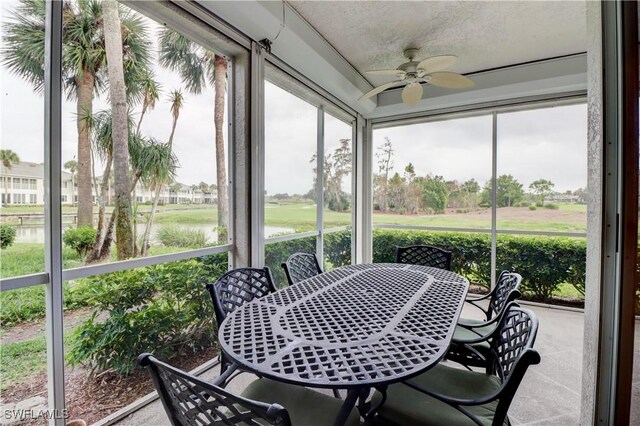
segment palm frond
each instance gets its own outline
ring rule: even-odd
[[[46,4],[44,0],[22,0],[15,10],[10,13],[10,21],[3,23],[2,36],[3,40],[2,55],[2,63],[14,74],[24,79],[33,86],[36,93],[41,93],[44,86],[44,52]]]
[[[202,92],[207,83],[207,66],[208,60],[203,49],[180,34],[168,28],[161,29],[159,60],[161,65],[174,71],[180,76],[184,83],[187,90],[192,93],[197,94]]]
[[[171,149],[168,144],[159,142],[151,137],[146,144],[142,145],[137,158],[137,163],[135,167],[140,173],[142,182],[148,187],[152,188],[156,188],[162,185],[167,184],[175,179],[176,171],[179,166],[179,161]]]

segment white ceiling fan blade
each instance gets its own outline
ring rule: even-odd
[[[358,100],[360,101],[367,98],[371,97],[380,93],[388,88],[392,87],[392,86],[403,82],[401,81],[391,81],[393,82],[386,83],[380,86],[376,87],[370,91],[361,96]]]
[[[454,65],[457,61],[457,56],[453,55],[442,55],[440,56],[436,56],[425,59],[418,64],[417,69],[421,69],[427,74],[438,71],[444,70]]]
[[[374,70],[366,71],[367,74],[371,75],[394,76],[403,77],[406,73],[405,71],[396,69],[387,69],[383,70]]]
[[[402,98],[404,103],[410,106],[415,106],[422,98],[423,93],[423,89],[421,84],[416,82],[408,85],[403,89],[402,94]]]
[[[460,89],[469,88],[474,86],[474,82],[468,78],[459,74],[450,72],[436,72],[431,74],[427,77],[429,84],[440,87],[447,88],[456,89]]]

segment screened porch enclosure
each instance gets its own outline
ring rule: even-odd
[[[214,283],[230,271],[249,274],[240,285],[259,280],[269,302],[259,303],[264,324],[251,323],[245,342],[274,317],[284,324],[282,307],[318,293],[319,306],[305,309],[305,320],[283,327],[285,336],[310,335],[315,325],[335,326],[326,340],[360,339],[352,324],[402,323],[400,316],[388,315],[378,297],[405,301],[397,315],[406,315],[442,283],[461,283],[457,293],[428,310],[448,315],[477,322],[492,320],[487,302],[479,310],[463,300],[495,292],[505,270],[519,275],[520,307],[537,318],[524,333],[542,361],[531,365],[507,410],[511,424],[639,424],[639,288],[636,281],[637,251],[638,132],[637,89],[637,5],[609,2],[515,2],[511,3],[389,2],[169,2],[100,0],[95,2],[10,0],[2,4],[3,77],[0,237],[0,339],[2,343],[0,399],[4,423],[63,425],[75,418],[99,425],[171,424],[150,377],[135,358],[145,353],[235,394],[261,396],[256,375],[243,373],[228,384],[220,361],[221,347],[228,357],[235,346],[223,340]],[[379,392],[397,384],[370,385],[365,396],[315,383],[304,389],[294,379],[280,378],[286,393],[307,392],[341,422],[371,422]],[[434,374],[454,368],[446,345],[418,346],[423,330],[413,317],[412,328],[387,340],[417,333],[414,342],[403,349],[371,345],[361,350],[376,367],[423,361]],[[109,69],[104,20],[115,2],[121,31],[123,77],[127,125],[117,146],[113,67]],[[450,263],[433,270],[399,266],[398,247],[430,245],[450,255]],[[124,194],[130,199],[130,252],[127,256],[116,205]],[[291,278],[294,253],[308,254],[304,278]],[[355,299],[331,303],[320,294],[323,287]],[[418,64],[433,56],[447,64],[421,72]],[[282,360],[273,363],[293,377],[303,369],[300,359],[296,370]],[[389,277],[382,290],[368,288],[376,273]],[[335,371],[357,370],[346,352]],[[249,315],[235,298],[228,316]],[[323,310],[334,316],[326,322],[307,319]],[[243,351],[273,357],[271,350],[258,347]],[[430,277],[429,286],[411,282],[422,274]],[[293,338],[287,351],[305,355]],[[355,406],[352,414],[339,411],[349,399]],[[368,321],[361,320],[374,304],[379,311]],[[43,53],[23,63],[33,46]],[[422,87],[417,100],[404,89]],[[455,77],[473,84],[454,89]],[[311,363],[317,377],[328,366]]]

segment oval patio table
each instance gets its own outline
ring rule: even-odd
[[[391,383],[406,380],[429,369],[442,359],[448,348],[467,293],[468,281],[456,273],[435,268],[402,264],[362,264],[336,268],[243,305],[226,318],[218,331],[221,350],[242,369],[271,379],[302,386],[350,390],[335,424],[343,424],[359,396],[367,395],[372,387],[384,390]]]

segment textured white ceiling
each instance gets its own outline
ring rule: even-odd
[[[389,81],[389,77],[372,77],[365,74],[365,70],[396,67],[405,61],[401,52],[408,47],[420,47],[418,59],[441,54],[455,54],[460,59],[451,71],[467,73],[586,51],[586,5],[584,1],[557,1],[553,2],[531,1],[508,2],[488,1],[443,1],[427,2],[381,1],[290,1],[291,6],[321,34],[348,61],[375,86]]]

